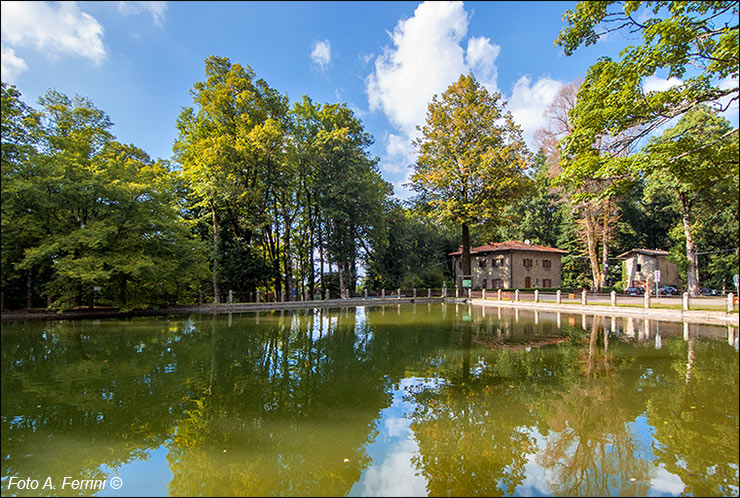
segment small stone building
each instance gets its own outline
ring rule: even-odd
[[[626,285],[632,287],[637,287],[646,288],[649,284],[654,291],[654,270],[660,270],[660,277],[659,286],[666,285],[671,285],[681,289],[682,282],[679,276],[678,266],[667,259],[668,252],[663,250],[651,249],[633,249],[616,256],[623,261],[624,267],[627,278]]]
[[[507,241],[471,248],[472,288],[496,289],[533,288],[557,288],[561,286],[561,258],[567,251],[545,246],[531,244],[527,242]],[[456,284],[461,287],[463,278],[462,261],[462,246],[456,251],[448,254],[453,258]]]

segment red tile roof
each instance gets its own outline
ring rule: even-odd
[[[633,249],[625,252],[615,257],[619,259],[623,259],[627,258],[631,253],[636,253],[654,256],[667,255],[670,253],[664,250],[650,249],[637,249]]]
[[[472,248],[471,249],[471,254],[491,252],[510,251],[524,251],[545,252],[567,254],[568,251],[550,247],[532,244],[528,244],[517,241],[506,241],[504,242],[494,243]],[[462,255],[462,246],[456,251],[449,253],[449,255]]]

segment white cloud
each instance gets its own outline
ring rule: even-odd
[[[311,58],[313,62],[319,66],[322,71],[325,71],[331,61],[331,48],[330,43],[327,39],[323,41],[315,41],[311,54]]]
[[[406,160],[410,163],[414,159],[415,151],[413,144],[405,136],[394,134],[389,134],[387,138],[386,153],[389,157],[395,157]]]
[[[643,91],[647,93],[656,91],[659,92],[665,91],[673,87],[681,84],[682,80],[678,78],[674,77],[667,79],[662,78],[654,76],[649,76],[643,80],[642,87],[643,85]]]
[[[1,66],[2,80],[9,83],[15,83],[17,76],[24,71],[28,69],[28,67],[24,60],[16,55],[13,49],[8,47],[3,46],[1,50]]]
[[[137,15],[143,12],[149,12],[156,26],[162,26],[164,19],[164,14],[168,7],[166,1],[118,1],[118,9],[120,13],[127,15]]]
[[[530,150],[536,151],[533,137],[536,130],[542,127],[545,123],[544,113],[553,101],[564,84],[563,82],[543,77],[534,82],[527,76],[521,76],[514,85],[511,97],[508,102],[508,107],[516,123],[522,127],[524,138]]]
[[[366,80],[366,89],[371,111],[380,109],[388,116],[389,120],[409,137],[413,138],[416,134],[415,127],[424,121],[428,103],[434,94],[441,93],[462,74],[469,70],[464,61],[464,53],[460,44],[467,31],[468,17],[461,3],[443,2],[426,2],[419,5],[411,18],[399,21],[390,37],[394,47],[385,47],[375,61],[374,70]]]
[[[684,490],[686,486],[678,476],[669,472],[665,469],[663,463],[656,469],[655,476],[650,480],[651,490],[652,492],[662,494],[669,494],[675,496],[679,496]]]
[[[414,194],[401,184],[409,181],[409,170],[403,166],[414,163],[414,151],[410,142],[418,136],[417,126],[424,125],[428,105],[434,95],[443,93],[462,74],[473,73],[478,81],[490,91],[498,90],[496,60],[501,50],[490,38],[481,36],[467,38],[469,16],[461,2],[426,2],[419,5],[411,18],[399,20],[390,36],[392,45],[384,47],[381,54],[376,57],[373,70],[365,82],[370,111],[383,111],[398,133],[388,135],[383,166],[384,172],[399,175],[406,173],[402,180],[393,181],[397,196],[407,198]],[[516,83],[512,99],[516,107],[510,105],[509,109],[525,131],[525,138],[531,143],[534,132],[542,123],[542,115],[563,84],[548,78],[542,78],[532,85],[528,78]]]
[[[421,473],[417,473],[417,469],[412,461],[413,457],[419,453],[418,446],[414,440],[405,440],[393,447],[393,452],[388,455],[380,462],[375,462],[365,471],[362,481],[358,484],[356,491],[359,496],[427,496],[427,482]]]
[[[477,77],[491,92],[497,91],[497,69],[495,65],[495,61],[500,51],[501,47],[491,43],[489,38],[481,37],[469,39],[466,54],[466,62]]]
[[[102,41],[103,29],[96,19],[79,9],[75,2],[62,2],[54,5],[43,2],[22,2],[1,2],[1,16],[2,40],[4,44],[11,45],[15,48],[28,47],[53,55],[70,54],[89,59],[96,64],[102,63],[106,56],[106,51]]]

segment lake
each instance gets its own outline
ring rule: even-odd
[[[501,496],[737,496],[739,483],[739,377],[737,328],[543,312],[436,303],[368,307],[97,320],[16,322],[2,324],[2,495],[129,496],[142,495]]]

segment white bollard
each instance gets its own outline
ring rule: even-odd
[[[519,300],[519,289],[516,289],[515,292],[515,302],[518,302]]]
[[[581,304],[583,305],[587,305],[587,291],[584,289],[583,288],[581,299]]]
[[[733,312],[734,310],[734,296],[732,292],[729,292],[727,296],[727,308],[728,312]]]
[[[689,302],[690,297],[688,292],[684,292],[682,296],[682,309],[687,312],[690,308],[690,300]]]
[[[534,292],[534,302],[537,303],[539,302],[539,292],[540,291],[536,290]]]
[[[612,290],[610,296],[611,294],[611,306],[615,307],[617,303],[617,296],[616,292]]]
[[[497,292],[497,298],[500,302],[502,299],[502,289],[498,289]]]
[[[647,289],[644,295],[644,307],[645,309],[649,309],[650,307],[650,294],[648,290]]]
[[[482,290],[482,299],[485,300],[486,300],[486,290],[484,287]]]
[[[556,292],[556,302],[557,304],[561,304],[562,302],[562,295],[561,290],[558,289]]]

